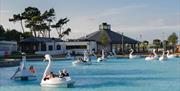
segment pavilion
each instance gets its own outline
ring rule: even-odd
[[[122,34],[115,32],[111,30],[111,26],[110,25],[106,23],[101,23],[103,24],[99,25],[99,30],[85,36],[79,38],[79,40],[94,41],[98,42],[97,43],[97,50],[99,51],[103,49],[104,48],[107,50],[105,51],[111,51],[113,49],[117,49],[115,50],[119,53],[128,53],[130,48],[134,49],[136,52],[139,51],[139,47],[140,41],[133,39]],[[102,37],[105,37],[106,35],[107,43],[105,46],[105,48],[104,46],[101,41],[102,41]]]

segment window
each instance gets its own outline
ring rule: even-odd
[[[61,50],[61,46],[59,45],[57,45],[56,48],[56,50]]]
[[[53,50],[53,46],[51,45],[48,46],[49,51]]]
[[[70,45],[66,46],[66,49],[87,49],[87,46],[85,45]]]
[[[46,44],[42,44],[41,47],[41,51],[46,51]]]

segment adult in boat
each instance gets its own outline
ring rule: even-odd
[[[68,77],[69,75],[69,74],[64,68],[63,71],[60,71],[60,76],[59,77],[63,78],[64,77]]]

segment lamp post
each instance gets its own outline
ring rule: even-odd
[[[124,42],[123,35],[123,31],[121,35],[122,37],[121,39],[122,45],[121,49],[122,47],[122,54],[124,54],[124,45],[123,40]]]
[[[20,50],[19,48],[19,51],[22,52],[22,46],[21,41],[23,40],[23,36],[21,35],[20,34],[19,46]]]
[[[165,50],[166,49],[165,46],[165,39],[164,32],[162,32],[163,40],[163,49]]]

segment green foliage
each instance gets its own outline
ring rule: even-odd
[[[23,39],[31,37],[33,37],[32,33],[30,32],[24,32],[22,35]]]
[[[55,18],[54,15],[55,17],[55,12],[53,8],[45,11],[45,12],[41,14],[40,10],[38,8],[34,7],[29,7],[25,8],[24,12],[23,12],[19,14],[14,14],[12,19],[11,17],[9,20],[10,21],[16,22],[17,21],[21,21],[21,26],[24,34],[24,29],[22,24],[22,20],[24,20],[25,24],[25,27],[30,29],[30,30],[32,34],[32,36],[33,34],[36,38],[37,34],[41,34],[43,38],[44,37],[48,36],[47,35],[47,31],[49,33],[48,35],[50,38],[50,29],[51,21],[52,23]]]
[[[25,27],[30,29],[31,32],[34,37],[42,35],[40,36],[45,37],[47,37],[47,33],[50,38],[50,35],[51,27],[54,28],[56,28],[58,34],[61,39],[64,35],[69,35],[69,32],[71,32],[71,29],[69,28],[65,29],[63,26],[68,22],[69,22],[69,19],[65,18],[59,20],[56,24],[52,25],[51,24],[55,19],[55,10],[52,8],[42,13],[41,12],[38,8],[34,7],[28,7],[26,8],[25,8],[24,12],[23,12],[19,14],[14,14],[12,19],[11,17],[9,20],[9,21],[13,21],[14,22],[19,21],[21,22],[21,26],[24,34],[24,31],[25,33],[23,26],[23,19],[25,23]]]
[[[160,48],[161,46],[161,40],[158,39],[154,39],[153,42],[154,47],[156,48]]]
[[[22,17],[25,17],[23,18],[28,19],[26,20],[28,23],[28,20],[31,21],[34,16],[40,16],[40,14],[41,14],[39,9],[35,7],[29,7],[25,8],[25,9],[23,13],[22,12]]]
[[[67,18],[61,18],[63,19],[59,19],[59,20],[56,24],[52,25],[51,26],[51,27],[56,29],[59,36],[59,38],[61,38],[66,35],[69,35],[69,32],[71,32],[71,30],[72,29],[68,28],[64,30],[62,29],[64,29],[63,26],[68,23],[66,22],[69,22],[69,19]]]
[[[4,37],[5,30],[4,29],[2,25],[0,25],[0,37]]]
[[[100,40],[101,44],[105,45],[104,46],[108,44],[109,40],[108,41],[108,37],[104,30],[101,31]]]
[[[176,45],[178,38],[176,34],[177,33],[172,33],[168,38],[169,45]]]
[[[21,33],[14,29],[10,30],[8,29],[5,34],[6,38],[5,36],[6,40],[13,41],[11,40],[15,41],[19,41],[20,39],[20,37],[22,33]]]
[[[144,40],[145,41],[141,42],[140,47],[141,49],[142,47],[143,51],[147,51],[147,50],[149,43],[148,41]]]
[[[14,14],[12,19],[11,17],[9,20],[11,22],[15,22],[20,21],[21,26],[23,34],[25,32],[24,29],[22,21],[23,20],[26,18],[24,17],[20,14]]]

